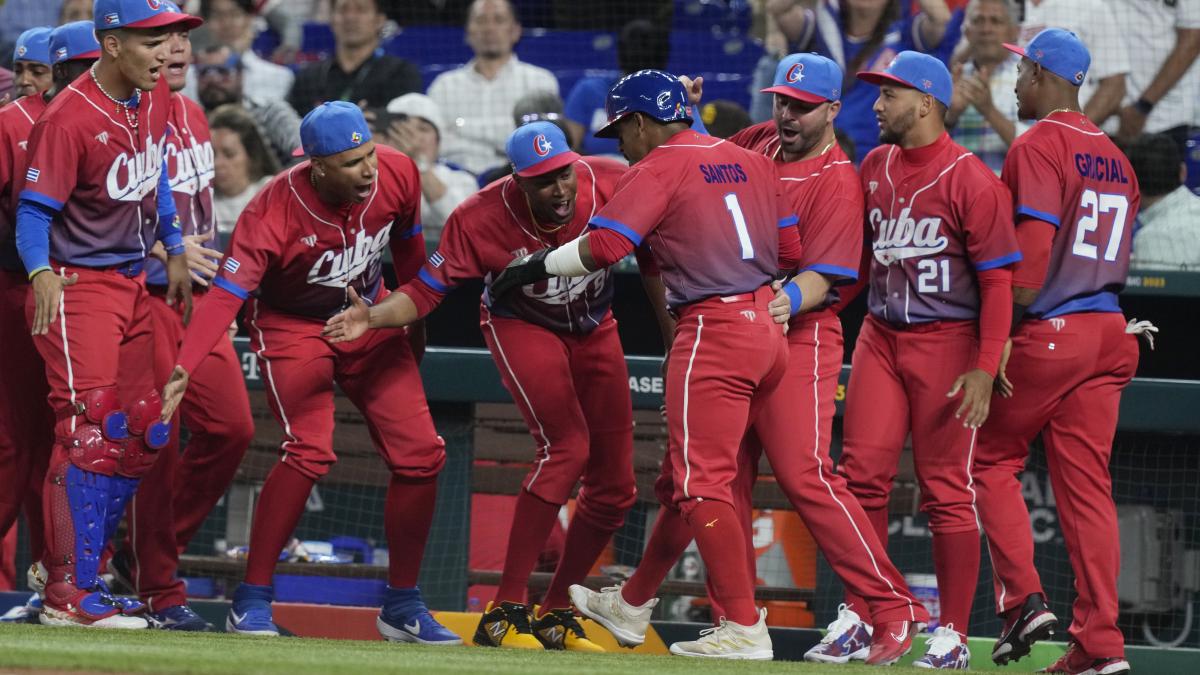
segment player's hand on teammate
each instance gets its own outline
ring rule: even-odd
[[[775,293],[775,297],[768,303],[768,310],[770,315],[775,323],[784,325],[785,335],[787,331],[787,325],[791,316],[792,310],[790,297],[783,291],[784,281],[776,280],[771,283],[771,288]]]
[[[694,79],[684,75],[682,75],[678,78],[684,86],[687,93],[689,105],[697,105],[702,101],[703,77],[699,76]]]
[[[997,394],[1004,398],[1010,398],[1014,390],[1012,383],[1007,377],[1006,372],[1006,367],[1010,357],[1012,348],[1012,338],[1007,339],[1003,348],[999,365],[998,372],[994,385],[995,390]]]
[[[170,422],[186,391],[189,381],[189,373],[180,366],[176,365],[168,381],[164,387],[162,395],[162,412],[161,419],[166,422]]]
[[[551,250],[547,248],[539,250],[512,261],[492,282],[489,287],[489,292],[492,298],[500,299],[516,288],[549,278],[544,260]]]
[[[182,321],[185,326],[190,322],[193,306],[191,276],[186,255],[177,255],[169,258],[166,265],[168,284],[166,299],[167,305],[174,307],[178,301],[183,307]]]
[[[204,246],[211,240],[211,235],[188,235],[183,237],[185,248],[185,255],[190,276],[194,283],[207,287],[210,279],[216,276],[218,269],[218,262],[223,254],[219,251]]]
[[[62,289],[78,282],[78,274],[74,273],[67,277],[48,269],[36,274],[32,280],[32,286],[35,299],[35,308],[31,331],[31,335],[42,335],[47,333],[50,325],[58,319]]]
[[[958,376],[946,396],[951,399],[962,393],[962,401],[955,413],[955,418],[962,420],[965,427],[974,429],[982,426],[988,417],[995,378],[986,371],[976,368]]]
[[[322,330],[322,335],[331,343],[350,342],[360,337],[369,329],[370,308],[351,285],[348,289],[350,307],[330,318]]]

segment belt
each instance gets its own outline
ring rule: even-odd
[[[886,321],[871,314],[870,319],[882,326],[895,331],[902,332],[913,332],[918,333],[931,332],[946,328],[954,327],[966,323],[970,323],[970,320],[941,320],[917,323],[906,323]]]
[[[710,296],[676,306],[667,308],[669,313],[673,318],[678,319],[683,311],[697,304],[714,300],[719,300],[723,303],[731,304],[741,302],[752,302],[755,298],[756,291],[723,296]]]
[[[83,265],[53,261],[51,263],[53,267],[77,267],[97,271],[111,271],[126,277],[131,278],[138,276],[144,269],[146,262],[146,258],[143,258],[135,260],[108,266],[94,266]]]

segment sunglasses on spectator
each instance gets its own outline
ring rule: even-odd
[[[230,54],[224,63],[220,64],[196,64],[197,77],[202,78],[210,75],[214,75],[223,78],[228,78],[240,72],[242,67],[241,60],[238,54]]]

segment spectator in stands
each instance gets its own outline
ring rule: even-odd
[[[421,216],[422,231],[427,244],[435,244],[439,241],[444,224],[451,211],[477,190],[476,178],[470,173],[447,164],[440,159],[440,147],[441,131],[445,126],[444,118],[436,103],[425,94],[409,93],[390,101],[386,108],[387,113],[403,117],[393,121],[383,133],[377,134],[376,139],[404,153],[414,160],[419,170],[422,193]]]
[[[594,137],[593,133],[608,123],[604,105],[609,90],[618,78],[604,77],[585,77],[577,82],[566,99],[567,136],[574,148],[587,155],[619,155],[616,139]],[[620,31],[617,44],[617,58],[621,76],[643,69],[666,70],[670,51],[669,35],[666,30],[645,19],[637,19],[626,24]]]
[[[281,167],[292,162],[292,151],[300,145],[299,131],[300,119],[292,107],[282,100],[249,98],[244,95],[244,69],[240,57],[229,45],[215,44],[207,47],[197,54],[195,71],[198,84],[198,99],[210,115],[219,106],[233,104],[244,108],[256,122],[268,144],[270,150]]]
[[[330,26],[335,38],[335,52],[330,57],[305,67],[297,76],[288,100],[301,116],[324,101],[347,101],[370,107],[381,108],[394,98],[407,93],[422,91],[422,82],[419,70],[411,62],[384,53],[381,45],[382,31],[387,21],[377,0],[333,0]]]
[[[59,10],[58,25],[84,20],[93,20],[93,8],[94,4],[93,0],[64,0]]]
[[[779,58],[788,53],[813,51],[836,61],[845,73],[839,126],[852,138],[861,158],[879,143],[879,127],[872,108],[879,92],[879,87],[857,80],[856,72],[884,68],[898,52],[905,50],[923,51],[947,60],[958,39],[958,30],[945,0],[918,0],[921,12],[902,12],[901,4],[910,0],[826,0],[810,8],[801,0],[766,0],[768,42],[777,53],[767,53],[756,70],[754,91],[771,86]],[[752,99],[751,118],[755,120],[770,119],[772,96],[759,94]]]
[[[1021,26],[1020,43],[1023,47],[1038,33],[1048,27],[1062,28],[1076,34],[1089,50],[1092,60],[1083,83],[1080,87],[1079,98],[1084,113],[1098,126],[1102,126],[1109,117],[1117,113],[1126,89],[1126,75],[1130,70],[1130,60],[1125,36],[1116,23],[1111,10],[1112,0],[1042,0],[1038,3],[1026,1],[1024,5],[1024,16]]]
[[[1184,169],[1180,149],[1174,140],[1166,134],[1142,135],[1128,144],[1126,151],[1140,187],[1142,199],[1135,226],[1131,264],[1136,269],[1178,270],[1200,271],[1200,196],[1193,193],[1184,185]]]
[[[224,105],[212,112],[209,118],[214,154],[214,209],[219,234],[227,241],[243,209],[279,169],[279,164],[269,150],[254,120],[247,111],[237,105]]]
[[[12,101],[12,91],[14,83],[14,74],[9,70],[5,68],[0,68],[0,107]]]
[[[948,111],[946,121],[954,140],[975,154],[999,175],[1007,150],[1016,136],[1028,127],[1018,121],[1015,88],[1019,56],[1003,47],[1003,43],[1016,41],[1019,34],[1019,9],[1014,0],[971,0],[967,5],[963,28],[964,45],[960,56],[962,61],[953,65],[954,85],[952,103]]]
[[[751,126],[752,122],[747,111],[735,102],[721,99],[700,105],[700,114],[702,122],[710,135],[720,138],[727,138],[747,127]]]
[[[254,99],[259,102],[284,100],[291,89],[294,77],[290,69],[267,61],[255,54],[251,47],[254,37],[254,0],[202,0],[201,12],[214,43],[229,45],[240,60],[242,72],[243,88],[248,99]],[[183,93],[194,99],[198,96],[193,71],[189,69],[189,82]]]
[[[448,122],[442,148],[445,158],[478,175],[491,167],[506,163],[504,145],[508,136],[514,128],[511,116],[514,105],[525,94],[536,91],[559,92],[557,79],[547,70],[521,62],[512,50],[521,37],[521,27],[510,0],[476,0],[470,5],[466,25],[466,40],[476,56],[462,67],[441,74],[430,85],[428,94],[438,105]]]
[[[1119,135],[1125,138],[1135,137],[1143,132],[1169,134],[1182,149],[1193,125],[1200,125],[1200,36],[1200,1],[1150,2],[1139,0],[1110,0],[1116,21],[1129,48],[1131,56],[1131,68],[1126,83],[1125,105],[1120,109]]]
[[[556,93],[545,91],[535,91],[522,96],[514,105],[512,113],[514,127],[519,127],[534,121],[548,121],[558,126],[567,136],[568,132],[568,121],[564,113],[564,102]]]

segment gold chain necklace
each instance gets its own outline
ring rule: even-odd
[[[1067,107],[1062,107],[1051,111],[1045,115],[1043,119],[1057,113],[1062,112],[1075,112],[1080,113],[1081,111],[1077,110]]]
[[[99,90],[116,105],[119,111],[123,111],[128,125],[133,129],[137,129],[139,125],[137,111],[131,115],[130,108],[140,109],[140,105],[141,90],[135,86],[132,106],[127,102],[119,99],[108,93],[100,83],[96,74],[98,62],[90,67],[90,75]]]

